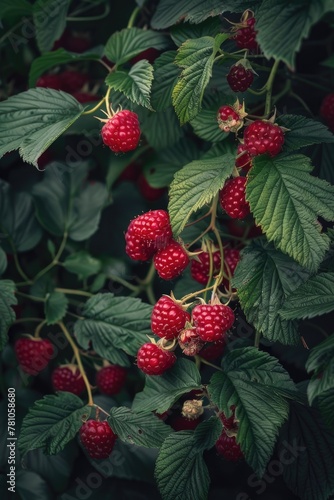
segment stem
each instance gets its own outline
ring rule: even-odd
[[[23,270],[19,262],[18,256],[16,252],[14,250],[13,256],[16,268],[21,277],[24,279],[26,284],[32,284],[32,282]]]
[[[266,88],[261,89],[263,90],[256,91],[250,88],[248,88],[247,91],[252,94],[257,96],[261,96],[262,95],[266,92]]]
[[[60,288],[55,288],[55,291],[60,292],[65,294],[76,295],[84,296],[89,298],[93,296],[93,294],[92,293],[79,290],[70,289]]]
[[[30,317],[32,318],[27,317],[29,318],[21,318],[14,321],[14,324],[16,324],[28,322],[36,322],[40,323],[44,321],[43,320],[42,318],[38,318]]]
[[[67,310],[66,314],[74,317],[77,319],[79,319],[83,320],[85,318],[83,317],[78,315],[72,312],[68,311]]]
[[[156,300],[153,289],[152,284],[149,284],[145,289],[146,294],[149,301],[152,305],[155,305],[156,301]]]
[[[43,269],[35,276],[33,281],[35,281],[45,274],[59,263],[59,260],[65,248],[67,240],[68,234],[66,231],[63,236],[63,239],[61,243],[57,253],[51,263]]]
[[[108,278],[112,279],[111,280],[116,282],[133,291],[137,291],[139,287],[130,283],[126,280],[120,277],[110,274],[108,274]]]
[[[145,286],[149,285],[152,281],[155,275],[155,271],[154,262],[152,262],[150,266],[149,270],[144,280],[140,281],[140,284],[145,287]]]
[[[93,16],[81,17],[70,16],[66,17],[66,21],[72,21],[70,22],[76,21],[74,22],[81,21],[91,21],[104,19],[109,13],[110,12],[110,8],[109,4],[106,4],[105,7],[104,12],[101,14]]]
[[[321,90],[328,92],[332,92],[333,89],[331,89],[328,87],[326,87],[315,82],[309,80],[305,78],[298,75],[293,75],[292,78],[293,80],[297,80],[298,81],[314,87]]]
[[[101,107],[105,100],[105,97],[102,97],[104,98],[100,100],[98,104],[91,109],[82,113],[82,115],[86,115],[91,114],[98,110]]]
[[[85,371],[83,366],[79,350],[66,327],[62,322],[58,322],[59,325],[66,338],[70,344],[77,362],[79,370],[84,381],[87,390],[88,398],[88,406],[94,406],[94,403],[92,395],[91,387],[89,382]]]
[[[127,26],[127,28],[129,28],[133,27],[135,21],[141,9],[138,5],[133,11],[129,19]]]
[[[254,345],[257,348],[259,348],[260,343],[261,333],[260,331],[256,331]]]
[[[277,71],[280,63],[280,60],[276,60],[272,68],[265,86],[267,93],[265,103],[265,110],[264,114],[268,116],[271,110],[271,106],[272,90],[275,77]]]
[[[42,320],[38,326],[36,328],[34,333],[34,337],[36,338],[40,338],[40,333],[42,329],[46,324],[46,320]]]
[[[43,302],[43,304],[46,300],[46,299],[39,297],[38,297],[23,293],[23,292],[16,291],[15,293],[20,296],[24,298],[27,298],[34,301],[39,302]]]
[[[195,358],[196,359],[197,357],[200,361],[200,362],[218,370],[223,372],[222,368],[219,367],[211,363],[203,358],[200,358],[202,357],[196,355]]]

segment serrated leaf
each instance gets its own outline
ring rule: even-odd
[[[283,115],[278,117],[276,121],[279,125],[289,129],[285,134],[284,149],[290,151],[294,151],[303,147],[314,144],[329,143],[334,143],[334,136],[325,125],[318,121],[307,118],[303,116],[291,115]]]
[[[193,433],[190,431],[181,431],[168,436],[161,448],[157,459],[155,473],[156,478],[159,489],[164,500],[206,500],[208,492],[210,480],[208,470],[203,458],[201,451],[197,449]]]
[[[101,261],[92,256],[85,250],[80,251],[75,253],[68,256],[63,263],[63,267],[70,272],[78,275],[79,279],[84,279],[96,274],[101,270],[102,265]]]
[[[123,441],[150,448],[160,448],[166,438],[174,431],[155,415],[152,413],[136,413],[125,407],[120,407],[110,409],[110,417],[108,417],[108,421],[111,427],[120,439]]]
[[[282,396],[285,390],[290,394],[297,391],[289,375],[283,368],[276,359],[264,352],[259,351],[253,347],[235,349],[224,356],[222,364],[223,372],[217,372],[212,376],[208,389],[212,400],[228,417],[231,413],[230,406],[236,405],[236,415],[239,421],[237,440],[248,463],[260,477],[263,473],[273,451],[276,438],[280,427],[288,415],[288,404]]]
[[[290,0],[264,0],[257,13],[257,18],[256,26],[258,31],[257,38],[263,52],[267,59],[273,58],[281,60],[291,67],[294,67],[296,54],[300,49],[303,39],[307,37],[312,26],[318,22],[325,13],[334,9],[333,0],[311,0],[306,2],[303,0],[298,0],[292,3]]]
[[[38,167],[37,160],[41,155],[74,121],[78,119],[84,110],[81,104],[72,96],[64,92],[51,89],[35,88],[15,95],[0,103],[0,157],[13,150],[18,149],[23,160]]]
[[[73,439],[79,430],[82,424],[82,419],[84,415],[90,415],[90,406],[84,406],[82,399],[72,393],[62,392],[57,395],[48,395],[34,403],[26,416],[23,420],[21,431],[18,443],[20,452],[24,455],[30,450],[40,448],[46,453],[52,455],[59,453],[71,439]]]
[[[289,319],[303,319],[316,317],[330,312],[334,310],[334,273],[322,273],[312,277],[305,283],[295,290],[293,294],[287,298],[279,313],[282,318]]]
[[[308,385],[307,393],[310,404],[313,404],[315,399],[321,395],[334,390],[334,335],[332,335],[311,350],[306,365],[306,369],[309,373],[314,372],[313,376]]]
[[[323,143],[325,144],[318,145],[312,148],[311,155],[312,161],[317,168],[317,176],[320,178],[325,180],[331,184],[334,184],[334,171],[332,159],[334,155],[334,144],[327,144]]]
[[[316,401],[316,405],[319,410],[324,421],[329,429],[334,429],[334,392],[332,388],[324,393],[322,393],[318,396]]]
[[[181,232],[187,223],[191,214],[212,201],[213,198],[223,186],[226,180],[231,174],[235,164],[235,156],[228,153],[222,156],[210,159],[203,159],[191,162],[185,166],[175,174],[174,179],[170,187],[169,195],[170,199],[168,209],[170,216],[174,235],[178,236]]]
[[[201,379],[198,370],[193,362],[183,359],[178,359],[175,365],[169,370],[161,376],[147,376],[144,390],[136,395],[132,405],[135,412],[146,412],[155,410],[159,413],[164,413],[182,394],[201,387]]]
[[[274,245],[263,240],[253,242],[243,250],[241,260],[236,268],[232,283],[237,289],[240,303],[248,321],[254,325],[257,331],[261,332],[264,337],[272,341],[290,345],[301,343],[296,322],[286,320],[279,316],[278,312],[281,308],[286,298],[290,294],[294,295],[297,287],[308,278],[310,273],[299,265],[290,257],[275,249]]]
[[[233,104],[233,99],[229,96],[223,93],[219,93],[213,96],[205,96],[203,100],[203,107],[196,117],[190,121],[196,135],[203,139],[214,143],[219,142],[227,138],[229,134],[222,131],[219,128],[217,120],[217,112],[222,102],[229,104]]]
[[[164,149],[173,145],[184,137],[185,133],[183,129],[180,128],[177,116],[173,108],[169,107],[163,111],[148,114],[141,124],[141,128],[150,146],[156,150]]]
[[[57,3],[52,0],[37,0],[33,6],[33,20],[35,25],[37,45],[41,52],[51,51],[55,41],[59,39],[63,33],[66,26],[66,17],[71,0],[57,0]]]
[[[7,256],[3,249],[0,246],[0,276],[4,273],[7,267]]]
[[[56,292],[56,291],[47,295],[46,300],[44,306],[44,311],[47,325],[53,325],[62,320],[66,314],[68,306],[68,300],[65,294],[61,292]]]
[[[172,106],[172,91],[177,81],[180,71],[180,70],[174,62],[176,54],[176,51],[167,51],[155,60],[154,65],[154,78],[152,88],[152,105],[155,110],[162,111],[171,106]]]
[[[10,326],[12,325],[16,318],[14,311],[10,306],[17,305],[17,300],[15,296],[15,292],[16,288],[14,282],[10,280],[0,280],[0,350],[4,350],[3,349],[7,343],[7,333]]]
[[[122,350],[130,355],[135,356],[140,346],[147,341],[147,335],[151,334],[150,325],[150,318],[152,310],[152,306],[144,303],[139,299],[130,297],[117,297],[113,294],[109,293],[100,293],[88,300],[82,310],[81,315],[84,319],[79,320],[75,323],[74,328],[77,339],[81,346],[87,349],[91,341],[94,350],[103,357],[116,364],[125,365],[129,364],[128,358]]]
[[[172,97],[173,105],[182,125],[196,116],[200,110],[205,89],[212,75],[212,69],[215,57],[223,41],[228,38],[228,34],[218,34],[215,38],[207,36],[192,40],[188,40],[182,44],[178,51],[175,62],[179,67],[184,68],[176,85],[173,90]]]
[[[215,444],[219,437],[222,432],[222,422],[217,416],[213,416],[199,424],[196,428],[194,432],[194,441],[200,450],[204,451],[204,450],[212,448]]]
[[[121,92],[129,99],[136,104],[140,105],[152,110],[150,102],[150,95],[153,78],[153,66],[146,60],[141,60],[134,65],[129,71],[120,70],[110,73],[104,82],[111,88]]]
[[[311,271],[316,271],[326,252],[329,247],[329,239],[327,235],[321,232],[321,226],[318,221],[318,215],[329,221],[334,220],[334,187],[330,186],[327,182],[310,175],[312,168],[309,158],[302,155],[280,155],[274,158],[261,156],[254,159],[254,165],[248,175],[248,181],[246,187],[246,199],[248,200],[257,225],[260,225],[268,240],[273,241],[278,248]]]
[[[181,46],[186,40],[191,39],[200,38],[204,36],[215,36],[222,31],[222,24],[219,17],[211,17],[200,23],[195,25],[188,22],[184,22],[172,27],[171,32],[171,37],[174,42],[177,46]]]
[[[123,64],[147,49],[152,48],[159,50],[166,49],[170,43],[167,36],[150,30],[145,30],[135,27],[130,28],[126,28],[120,31],[113,33],[110,38],[109,38],[105,47],[105,54],[107,58],[117,65]]]
[[[282,429],[279,440],[278,451],[283,467],[283,479],[292,492],[304,500],[327,500],[334,492],[334,470],[332,466],[334,462],[334,436],[324,425],[317,411],[304,405],[292,402],[290,406],[290,414],[289,419]]]

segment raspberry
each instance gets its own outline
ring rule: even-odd
[[[191,275],[193,279],[202,284],[205,285],[208,283],[210,270],[210,254],[207,252],[203,252],[196,257],[201,261],[199,262],[195,259],[191,261]],[[219,250],[212,253],[213,264],[212,275],[213,276],[219,272],[221,263],[221,259]],[[200,249],[194,250],[199,251]]]
[[[127,375],[127,371],[125,368],[115,365],[110,365],[102,368],[97,372],[96,377],[96,384],[100,392],[104,394],[111,395],[116,394],[120,391],[124,384]]]
[[[174,353],[163,349],[157,345],[152,343],[146,343],[138,350],[137,359],[137,364],[138,368],[148,375],[161,375],[167,370],[172,367],[176,360],[176,357]]]
[[[84,391],[85,387],[85,383],[79,369],[76,365],[72,364],[60,366],[53,371],[51,379],[52,379],[52,384],[55,391],[65,391],[70,392],[74,394],[79,395]]]
[[[95,102],[100,99],[99,98],[98,96],[94,94],[90,94],[86,92],[72,92],[72,96],[79,102],[84,104],[85,103],[91,102]]]
[[[232,91],[237,92],[245,92],[251,85],[253,81],[254,77],[253,72],[249,69],[245,68],[242,64],[236,64],[231,67],[227,76],[227,80],[230,87]]]
[[[256,120],[245,128],[244,135],[244,145],[251,156],[255,156],[267,153],[274,158],[282,149],[284,142],[284,135],[282,129],[277,124],[273,124],[267,121],[260,120]]]
[[[40,87],[53,89],[58,90],[64,90],[63,85],[62,79],[61,79],[60,75],[54,74],[48,74],[50,75],[45,75],[40,77],[37,81],[36,83],[36,87]]]
[[[138,180],[138,186],[140,191],[142,195],[146,200],[151,202],[157,200],[162,197],[162,196],[165,192],[165,188],[156,188],[151,186],[148,182],[143,174],[141,174]]]
[[[224,270],[226,275],[230,277],[232,277],[234,274],[235,269],[240,259],[240,252],[238,249],[228,248],[224,248]]]
[[[236,32],[233,38],[235,41],[238,48],[242,49],[257,50],[258,46],[256,41],[256,37],[257,31],[255,31],[255,17],[250,17],[245,21],[244,26],[239,28]]]
[[[208,361],[213,361],[222,355],[224,351],[226,344],[225,339],[223,339],[209,344],[202,349],[199,353],[200,357]]]
[[[60,79],[61,79],[62,85],[63,90],[64,90],[69,93],[75,92],[79,90],[89,81],[88,76],[81,73],[77,71],[65,71],[59,75]]]
[[[228,419],[223,412],[219,415],[225,429],[230,430],[236,428],[237,424],[235,420],[235,405],[233,405],[229,408],[232,410],[232,414]]]
[[[224,105],[219,108],[217,115],[217,119],[219,128],[225,132],[231,132],[229,131],[236,132],[242,126],[243,122],[238,113],[234,110],[232,106]]]
[[[131,259],[135,260],[144,261],[148,260],[153,257],[154,253],[155,253],[156,249],[153,244],[144,240],[136,235],[135,232],[133,222],[135,221],[132,221],[129,226],[125,235],[126,247],[125,249],[127,254]]]
[[[153,48],[148,48],[130,60],[131,65],[132,64],[136,64],[135,63],[145,59],[150,63],[152,64],[155,60],[160,54],[162,52],[157,49]]]
[[[142,239],[154,244],[156,249],[164,248],[170,241],[172,237],[172,230],[170,224],[169,214],[164,210],[157,210],[149,211],[135,218],[132,222],[134,234],[135,234]]]
[[[189,356],[193,356],[199,353],[203,346],[203,342],[198,335],[195,328],[189,328],[182,330],[179,336],[179,345],[182,350],[183,354]]]
[[[141,132],[137,114],[128,110],[122,110],[117,112],[110,118],[106,122],[101,131],[103,142],[115,153],[131,151],[135,149],[138,145]]]
[[[151,317],[151,328],[153,333],[162,338],[168,339],[172,339],[177,337],[180,331],[184,328],[186,321],[190,321],[190,314],[183,310],[181,306],[169,296],[164,295],[158,300],[153,309]]]
[[[168,244],[165,248],[160,250],[155,254],[154,259],[154,265],[156,270],[158,274],[161,278],[166,280],[170,280],[180,275],[185,269],[189,263],[189,258],[187,253],[183,247],[177,242],[173,240],[172,242]]]
[[[189,419],[185,417],[182,415],[176,415],[171,418],[170,424],[172,428],[176,431],[189,430],[194,430],[198,426],[202,419],[201,418],[193,419]]]
[[[132,162],[123,170],[119,177],[119,181],[124,181],[133,182],[137,181],[137,180],[141,173],[141,167],[138,163]]]
[[[247,216],[250,212],[249,204],[246,200],[245,195],[245,188],[247,180],[245,177],[239,177],[234,178],[227,181],[222,189],[219,194],[220,204],[223,210],[232,218],[238,219],[242,219]]]
[[[218,454],[223,456],[227,461],[235,462],[244,457],[239,444],[237,444],[235,436],[229,437],[224,430],[223,432],[215,444]]]
[[[46,367],[53,356],[54,349],[50,340],[30,337],[20,337],[15,344],[15,351],[19,364],[23,371],[31,375],[36,375]]]
[[[328,128],[332,131],[334,131],[334,93],[333,93],[326,95],[321,104],[320,111],[320,115],[324,120],[328,126]]]
[[[244,144],[239,144],[237,150],[237,156],[244,152],[244,153],[240,158],[236,158],[235,164],[237,168],[241,168],[246,172],[247,172],[251,169],[252,165],[252,157],[250,156],[246,147]]]
[[[196,306],[195,306],[192,312],[192,318],[198,334],[201,339],[206,342],[212,342],[221,340],[226,332],[230,329],[234,322],[234,314],[231,308],[222,304],[201,304]]]
[[[90,419],[85,422],[81,427],[79,432],[81,441],[84,447],[88,452],[89,456],[93,459],[104,459],[108,458],[114,446],[117,436],[116,436],[106,420],[101,422]]]

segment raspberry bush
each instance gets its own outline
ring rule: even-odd
[[[15,462],[10,462],[5,419],[2,424],[1,483],[4,498],[39,499],[106,498],[208,500],[216,498],[329,500],[334,494],[334,338],[330,316],[334,309],[334,114],[333,1],[298,2],[263,0],[199,2],[195,0],[98,1],[10,0],[1,3],[0,184],[0,311],[1,387],[5,400],[8,388],[16,393]],[[15,475],[15,487],[7,483],[9,471]]]

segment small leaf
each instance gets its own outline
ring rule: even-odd
[[[54,260],[56,253],[56,249],[55,245],[53,241],[49,239],[47,242],[47,248],[50,253],[51,256]]]
[[[9,328],[14,322],[16,317],[14,311],[10,306],[17,305],[17,300],[15,296],[15,283],[10,280],[0,280],[0,352],[4,348],[7,343],[7,333]]]
[[[55,41],[59,39],[63,33],[66,26],[66,17],[71,0],[57,0],[56,4],[54,0],[37,0],[33,6],[33,19],[36,31],[36,38],[38,47],[42,53],[51,50]]]
[[[85,250],[80,251],[75,253],[68,256],[63,263],[63,267],[69,272],[74,273],[78,275],[79,279],[84,279],[96,274],[100,271],[102,266],[101,261],[92,256]]]
[[[290,115],[283,115],[278,117],[276,121],[279,125],[289,129],[285,134],[284,149],[290,151],[294,151],[303,147],[314,144],[330,143],[334,143],[334,135],[329,131],[327,127],[320,122],[302,116]]]
[[[68,300],[65,294],[61,292],[53,292],[47,295],[44,307],[45,317],[46,317],[47,325],[51,325],[55,324],[63,319],[66,314],[68,305]]]

